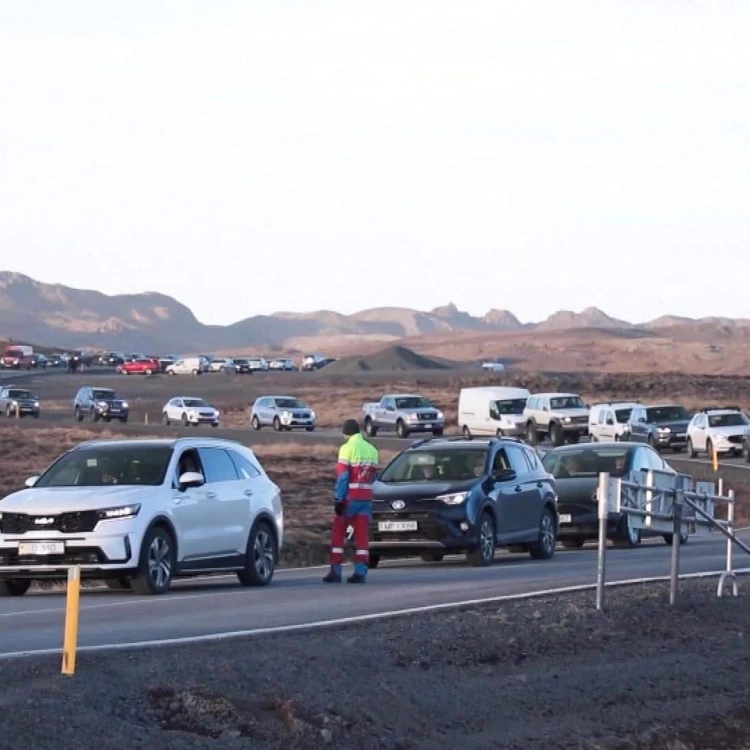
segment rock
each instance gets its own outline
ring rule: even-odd
[[[333,738],[332,732],[329,729],[325,728],[320,731],[321,737],[324,743],[329,744],[332,742]]]

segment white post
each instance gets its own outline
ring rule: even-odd
[[[606,569],[606,555],[607,533],[608,509],[608,495],[610,474],[606,472],[602,472],[599,476],[599,482],[597,495],[598,503],[599,534],[598,543],[597,585],[596,598],[596,607],[597,611],[601,611],[604,606],[604,600]]]

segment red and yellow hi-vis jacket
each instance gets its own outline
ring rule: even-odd
[[[335,502],[345,502],[347,507],[348,515],[355,515],[359,513],[369,513],[371,509],[372,497],[372,489],[379,459],[379,455],[376,447],[367,441],[358,433],[349,438],[341,447],[339,451],[336,469],[337,478],[334,493]]]

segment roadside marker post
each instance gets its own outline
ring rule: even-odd
[[[598,502],[598,516],[599,524],[598,547],[597,581],[596,596],[596,610],[601,611],[604,607],[606,568],[605,562],[607,539],[608,501],[608,497],[610,477],[609,473],[602,472],[599,476],[599,483],[597,496]]]
[[[146,412],[144,418],[144,424],[148,425],[149,423],[148,416],[148,412]]]
[[[678,590],[680,555],[684,498],[682,488],[678,486],[675,490],[673,501],[673,527],[672,538],[671,561],[670,591],[669,598],[670,606],[674,606],[677,596]]]
[[[75,673],[78,632],[80,588],[80,565],[69,567],[67,580],[65,622],[62,664],[61,672],[65,675],[71,675]]]
[[[718,451],[716,447],[712,445],[712,463],[714,472],[717,472],[719,467],[718,462]]]

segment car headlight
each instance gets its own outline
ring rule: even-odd
[[[316,419],[316,415],[314,411],[310,411],[310,417],[313,421],[314,420]]]
[[[137,516],[141,506],[140,504],[133,504],[129,505],[99,510],[95,512],[100,520],[107,520],[127,518],[131,518]]]
[[[215,409],[214,410],[214,416],[218,418],[220,413],[219,410]]]
[[[437,411],[437,418],[438,420],[442,420],[444,419],[444,415],[443,412],[439,411]]]
[[[288,411],[283,411],[281,416],[282,416],[283,419],[287,420],[291,419],[292,414]]]
[[[438,496],[436,499],[448,505],[459,505],[465,501],[469,493],[465,491],[466,492],[452,493]]]
[[[565,417],[563,417],[563,421],[567,423],[570,423],[571,421],[571,417],[567,416]]]
[[[34,401],[34,406],[35,408],[39,408],[40,407],[40,403],[37,399],[37,401]]]
[[[659,427],[658,430],[658,432],[665,434],[667,434],[671,433],[671,428],[667,427]]]
[[[99,407],[105,410],[109,407],[108,406],[107,402],[103,401],[100,401],[96,403]]]
[[[126,409],[129,408],[129,405],[127,401],[123,401],[122,404],[122,408]]]

